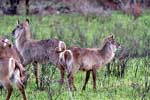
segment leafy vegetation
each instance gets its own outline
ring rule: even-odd
[[[103,39],[109,35],[114,34],[116,38],[124,48],[135,50],[140,53],[144,52],[146,50],[150,50],[150,43],[149,45],[150,37],[150,14],[146,13],[142,16],[135,20],[130,16],[126,16],[119,12],[115,12],[110,16],[84,16],[76,14],[72,14],[44,16],[0,16],[0,36],[6,36],[14,42],[14,38],[12,37],[11,33],[16,24],[18,19],[23,20],[30,18],[31,31],[33,32],[33,37],[37,39],[57,38],[62,40],[66,42],[67,46],[77,45],[83,47],[100,47]],[[46,66],[45,80],[45,84],[46,88],[44,91],[37,90],[33,73],[33,67],[30,68],[30,79],[27,86],[26,90],[27,96],[29,100],[47,100],[51,99],[55,100],[72,100],[70,99],[77,100],[112,100],[138,100],[142,99],[145,100],[150,99],[149,91],[150,85],[150,60],[148,56],[143,58],[138,58],[130,59],[127,64],[124,77],[118,78],[114,75],[107,75],[106,67],[104,67],[100,70],[98,70],[97,79],[97,90],[93,92],[92,83],[92,76],[89,81],[85,91],[81,91],[85,77],[85,73],[80,71],[75,74],[75,84],[77,88],[77,91],[70,92],[68,89],[67,80],[63,86],[59,86],[58,80],[60,79],[60,74],[58,69],[51,65]],[[20,100],[21,96],[19,92],[15,89],[11,100]],[[2,90],[0,94],[1,100],[5,100],[4,99],[6,95],[6,92]]]

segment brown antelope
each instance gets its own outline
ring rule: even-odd
[[[22,94],[23,98],[23,100],[27,100],[26,95],[24,90],[24,86],[22,81],[23,81],[25,77],[24,74],[21,74],[21,71],[23,67],[22,66],[15,58],[13,54],[10,57],[9,53],[12,51],[8,52],[11,47],[10,43],[9,45],[7,39],[3,40],[5,39],[0,38],[0,81],[4,87],[7,91],[7,95],[6,100],[9,100],[11,96],[13,90],[12,83],[14,83],[19,89]]]
[[[25,86],[26,86],[29,76],[29,75],[22,65],[21,62],[20,54],[19,53],[15,47],[13,45],[7,38],[1,37],[0,39],[1,43],[4,43],[5,50],[2,49],[0,57],[2,58],[6,57],[9,58],[13,57],[16,61],[16,62],[19,66],[18,65],[20,72],[20,74],[23,76],[25,76],[23,81],[22,81]]]
[[[111,37],[109,37],[104,40],[103,47],[101,48],[88,48],[72,47],[65,51],[60,53],[60,64],[65,67],[68,73],[68,78],[69,86],[72,91],[73,87],[75,89],[74,83],[73,81],[73,77],[74,73],[75,73],[79,70],[86,71],[86,76],[84,85],[82,89],[83,90],[85,90],[86,86],[87,83],[89,79],[90,73],[92,70],[93,80],[93,89],[96,89],[96,70],[104,65],[108,63],[114,58],[115,52],[116,51],[118,47],[120,47],[118,43],[117,43],[113,37],[112,35]]]
[[[17,60],[17,62],[21,63],[20,56],[17,51],[16,48],[13,47],[13,45],[7,38],[1,37],[0,40],[1,41],[4,43],[5,51],[4,50],[2,51],[6,53],[2,53],[0,56],[0,57],[5,56],[9,57],[13,56],[13,58]],[[20,68],[22,70],[26,70],[24,68]],[[7,48],[7,49],[6,50],[6,48]]]
[[[60,52],[65,50],[66,48],[66,46],[64,42],[57,39],[38,40],[32,39],[31,36],[29,21],[29,20],[24,21],[26,22],[18,23],[18,24],[15,29],[14,29],[12,33],[14,36],[16,40],[15,45],[16,43],[16,47],[20,53],[23,58],[23,66],[25,66],[32,63],[34,66],[34,75],[35,73],[37,87],[39,87],[38,83],[38,63],[43,64],[48,63],[52,63],[52,64],[57,66],[61,69],[61,73],[62,75],[63,68],[59,66],[58,65],[59,54],[56,52]],[[58,47],[60,48],[56,50],[56,47]],[[61,79],[62,83],[63,81],[63,77]]]

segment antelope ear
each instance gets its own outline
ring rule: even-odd
[[[20,20],[18,18],[17,25],[20,24]]]
[[[113,34],[109,37],[112,39],[114,39],[114,35]]]
[[[29,19],[27,17],[26,22],[28,25],[29,23]]]

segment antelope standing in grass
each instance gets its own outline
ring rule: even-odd
[[[26,86],[29,76],[29,74],[28,73],[22,65],[21,62],[21,58],[19,57],[21,57],[19,53],[15,47],[13,45],[8,39],[4,37],[0,37],[1,45],[3,42],[5,49],[6,50],[2,49],[1,49],[0,53],[1,53],[0,57],[2,58],[6,57],[9,58],[13,57],[15,59],[20,71],[20,74],[23,76],[25,76],[23,81],[22,81],[25,86]]]
[[[4,52],[2,53],[1,53],[0,57],[7,57],[5,56],[9,57],[13,56],[14,60],[15,58],[19,65],[19,62],[21,65],[21,61],[19,53],[13,45],[8,39],[4,37],[0,37],[0,41],[4,44],[5,50],[1,50]],[[25,72],[25,69],[22,67],[20,68],[22,73]]]
[[[22,75],[21,72],[23,68],[23,66],[18,62],[16,58],[17,58],[17,54],[16,56],[11,50],[11,44],[9,44],[8,39],[6,39],[0,38],[0,83],[2,83],[2,84],[7,91],[7,95],[6,100],[9,100],[11,96],[13,90],[12,83],[14,83],[19,89],[22,94],[23,98],[23,100],[27,100],[26,95],[24,88],[23,82],[21,82],[26,80],[23,80],[27,78],[26,77],[23,73]],[[12,55],[9,54],[12,53]],[[11,52],[8,52],[9,51]]]
[[[73,80],[73,75],[79,70],[85,71],[86,72],[86,76],[84,85],[82,89],[83,90],[85,90],[87,82],[88,82],[90,74],[92,71],[93,79],[93,89],[96,89],[96,70],[104,65],[108,63],[114,58],[115,54],[115,52],[120,45],[117,43],[113,37],[112,35],[104,40],[103,47],[101,48],[88,48],[72,47],[68,49],[63,52],[60,53],[60,58],[59,58],[61,66],[65,66],[65,67],[68,73],[68,77],[69,87],[71,90],[76,88],[75,87]]]
[[[48,63],[52,63],[54,65],[58,66],[59,69],[61,69],[61,74],[63,70],[62,67],[60,67],[58,62],[59,56],[58,52],[64,51],[66,48],[66,46],[64,42],[57,39],[38,40],[33,39],[32,40],[31,35],[29,23],[29,21],[27,18],[27,20],[21,23],[18,23],[18,24],[15,29],[14,29],[12,33],[16,40],[15,42],[16,46],[16,47],[20,53],[23,58],[23,66],[25,66],[32,63],[34,66],[34,75],[35,73],[37,87],[39,87],[38,76],[38,63],[43,64]],[[62,84],[63,82],[63,77],[61,79]],[[56,47],[58,47],[60,48],[56,50]]]

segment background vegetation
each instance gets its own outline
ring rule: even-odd
[[[29,17],[30,21],[31,29],[34,38],[39,39],[57,38],[66,42],[67,46],[71,46],[76,45],[83,47],[100,47],[104,38],[111,34],[114,34],[117,41],[125,48],[131,51],[141,54],[146,51],[150,51],[150,13],[146,12],[136,20],[131,16],[124,15],[120,12],[114,12],[109,16],[97,16],[91,15],[85,16],[78,14],[65,14],[46,16],[0,16],[0,36],[6,36],[14,42],[14,38],[12,37],[11,33],[14,28],[19,18],[22,21]],[[36,89],[35,79],[33,73],[33,67],[30,68],[30,78],[26,90],[27,96],[29,100],[47,100],[51,99],[56,100],[112,100],[139,100],[141,99],[146,100],[150,99],[150,94],[149,96],[150,88],[150,61],[149,56],[130,58],[126,65],[125,72],[124,76],[120,78],[116,77],[115,73],[116,65],[112,64],[113,70],[109,76],[107,72],[107,67],[104,66],[101,70],[98,70],[97,79],[97,90],[93,92],[92,83],[92,76],[89,81],[85,91],[81,91],[83,84],[85,76],[85,72],[78,72],[75,75],[75,84],[77,88],[77,91],[70,92],[68,89],[67,82],[61,87],[58,82],[60,78],[60,74],[58,69],[51,65],[46,65],[46,71],[44,79],[45,79],[45,85],[46,89],[42,91]],[[11,100],[20,100],[21,96],[19,92],[15,89]],[[3,89],[0,93],[1,100],[4,100],[6,93]]]

